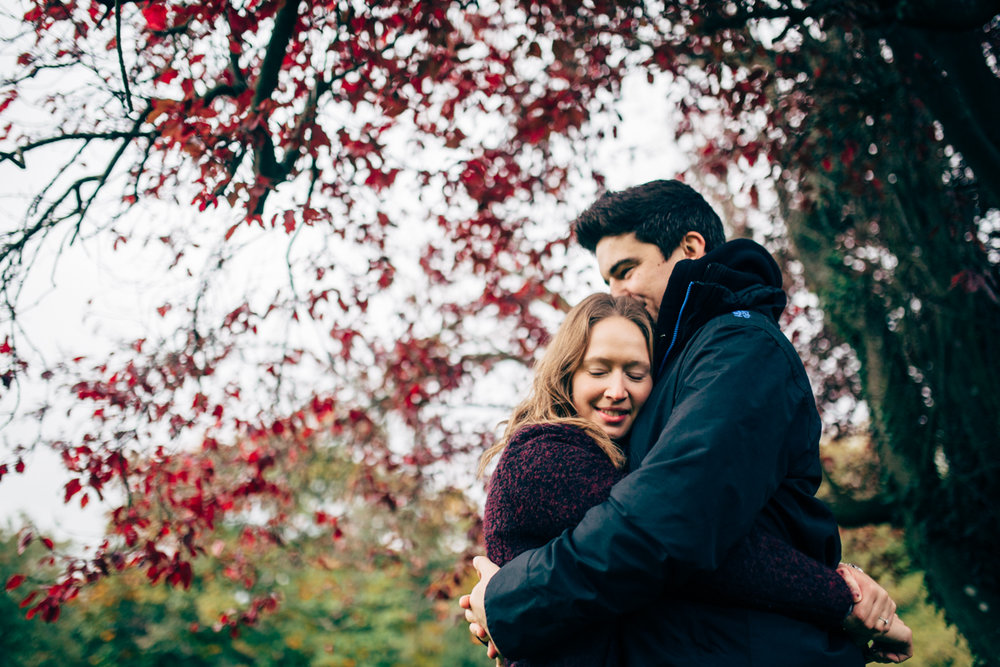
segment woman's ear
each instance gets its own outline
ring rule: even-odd
[[[684,253],[685,259],[697,259],[705,255],[705,249],[706,243],[703,236],[699,232],[693,231],[689,231],[682,237],[680,245]]]

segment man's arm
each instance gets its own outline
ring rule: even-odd
[[[512,659],[542,650],[572,632],[580,623],[626,613],[654,600],[683,581],[694,570],[713,570],[732,545],[749,531],[752,522],[785,476],[787,455],[783,448],[792,428],[811,420],[803,411],[816,410],[807,382],[795,372],[788,354],[766,328],[736,324],[711,324],[693,340],[680,363],[684,365],[674,406],[657,441],[639,468],[612,489],[610,500],[591,509],[576,528],[540,548],[522,554],[499,570],[486,587],[485,613],[491,635],[502,653]]]
[[[866,646],[867,661],[900,663],[913,655],[912,632],[895,613],[896,605],[887,592],[857,566],[841,563],[836,570],[849,589],[854,602],[848,617],[842,620],[842,627],[858,643]],[[461,597],[460,606],[464,609],[470,632],[487,648],[488,657],[500,659],[498,650],[492,641],[485,623],[484,597],[486,586],[499,567],[484,557],[477,557],[472,562],[480,577],[480,581],[470,594]]]

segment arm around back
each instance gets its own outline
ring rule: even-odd
[[[719,317],[700,331],[658,384],[644,410],[658,411],[640,418],[653,420],[655,442],[636,470],[612,488],[609,500],[591,509],[574,530],[512,560],[492,578],[486,592],[486,612],[492,637],[505,656],[516,658],[540,650],[581,623],[628,613],[678,588],[695,571],[716,569],[732,546],[749,531],[757,515],[785,477],[788,464],[787,442],[815,410],[809,387],[772,331],[756,322],[722,322]]]

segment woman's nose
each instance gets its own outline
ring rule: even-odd
[[[622,400],[628,395],[625,386],[624,379],[621,373],[615,372],[610,375],[609,379],[609,383],[604,392],[606,397],[613,400]]]

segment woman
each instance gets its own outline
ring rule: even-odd
[[[537,367],[530,396],[516,407],[501,440],[485,453],[480,463],[480,474],[494,457],[501,456],[489,484],[484,520],[487,556],[500,566],[527,549],[538,547],[578,523],[589,508],[607,499],[612,486],[623,476],[624,455],[620,447],[653,386],[650,365],[653,325],[642,305],[630,299],[595,293],[570,311]],[[780,540],[761,533],[752,533],[739,544],[719,569],[691,581],[689,595],[710,595],[726,604],[761,608],[802,618],[826,627],[841,628],[852,607],[852,591],[837,572],[807,557]],[[537,656],[529,665],[618,665],[614,627],[584,628],[582,636],[562,643],[551,655]],[[893,616],[892,633],[906,642],[909,629]],[[872,659],[900,657],[887,650],[874,654]],[[876,635],[874,618],[864,640]]]

